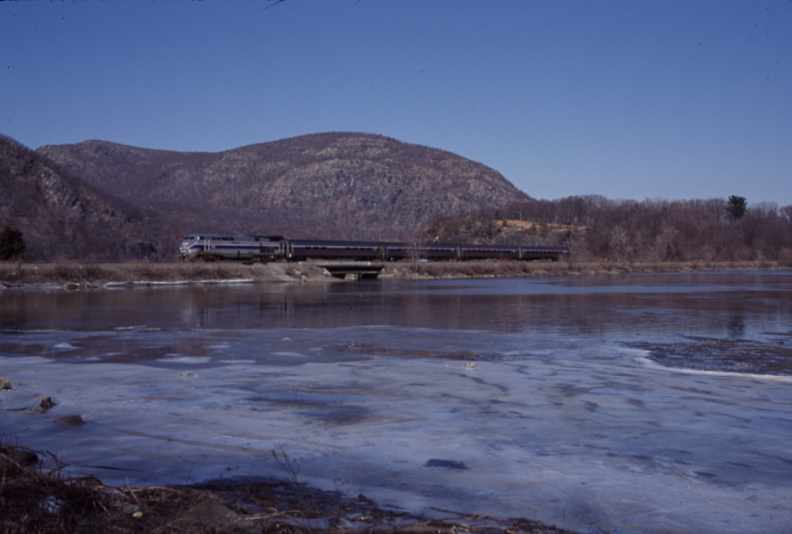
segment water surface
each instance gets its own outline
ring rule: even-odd
[[[323,488],[361,491],[385,505],[432,513],[438,509],[529,517],[583,531],[607,529],[613,532],[790,532],[792,408],[792,276],[788,273],[730,273],[726,272],[543,279],[206,286],[67,292],[0,292],[0,375],[11,379],[15,389],[0,396],[0,418],[6,438],[62,454],[77,472],[91,472],[112,483],[181,483],[221,477],[284,476],[271,454],[276,449],[300,461],[302,479]],[[52,421],[68,413],[81,413],[87,424],[65,429]],[[31,410],[42,396],[52,396],[57,406],[44,414]]]

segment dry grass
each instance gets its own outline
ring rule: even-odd
[[[410,265],[390,265],[386,273],[393,278],[438,278],[443,279],[466,278],[496,278],[546,276],[576,276],[601,274],[678,272],[728,270],[766,270],[784,267],[774,262],[621,262],[611,261],[585,262],[563,261],[559,262],[539,261],[526,262],[522,261],[469,261],[467,262],[429,262]]]
[[[32,284],[48,284],[65,285],[70,288],[87,287],[112,282],[167,282],[209,280],[250,279],[256,278],[263,265],[245,265],[237,263],[122,263],[112,264],[106,263],[98,264],[75,262],[59,262],[57,263],[0,263],[0,285],[10,286]]]
[[[508,219],[505,228],[513,228],[519,231],[536,231],[542,227],[546,227],[548,231],[561,233],[569,231],[570,232],[580,234],[585,233],[587,227],[580,225],[571,225],[556,223],[545,223]]]
[[[62,474],[62,465],[52,455],[44,454],[43,461],[30,468],[21,465],[15,448],[2,447],[7,454],[0,453],[0,531],[9,534],[35,533],[40,534],[70,533],[113,534],[151,533],[168,534],[254,534],[362,534],[366,533],[455,534],[459,532],[503,534],[574,534],[527,519],[500,520],[480,515],[457,515],[452,519],[432,520],[380,509],[362,494],[350,499],[336,492],[323,492],[309,489],[294,480],[285,482],[259,482],[243,484],[221,483],[181,487],[160,486],[152,487],[109,486],[92,477],[70,478]],[[51,464],[46,472],[41,464]]]
[[[336,281],[314,263],[306,262],[297,263],[245,264],[230,262],[202,263],[141,263],[95,264],[75,262],[55,263],[0,263],[0,288],[35,285],[50,285],[72,289],[90,288],[112,283],[201,282],[205,281],[248,280],[262,282],[311,281]],[[683,272],[687,271],[788,269],[789,265],[777,262],[757,261],[727,262],[622,262],[610,261],[588,262],[512,261],[473,260],[475,261],[402,262],[385,263],[382,279],[435,279],[549,276],[573,276],[595,274],[612,274],[632,272]]]

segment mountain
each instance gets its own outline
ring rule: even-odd
[[[498,209],[514,201],[530,199],[495,170],[451,153],[365,133],[323,133],[252,145],[217,153],[178,152],[138,148],[102,141],[88,141],[76,144],[43,146],[36,152],[102,191],[140,207],[149,207],[162,215],[172,231],[182,233],[197,231],[286,235],[295,238],[356,239],[400,239],[412,237],[419,227],[438,215]]]
[[[100,260],[150,257],[156,254],[157,244],[145,237],[143,214],[140,210],[119,199],[115,199],[60,168],[45,157],[32,151],[8,137],[0,136],[0,226],[8,225],[20,229],[27,247],[26,256],[29,260],[74,258]]]

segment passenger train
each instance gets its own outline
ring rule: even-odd
[[[299,240],[286,239],[280,236],[249,236],[208,234],[188,234],[181,243],[180,252],[183,259],[254,261],[266,262],[279,260],[298,261],[313,259],[324,260],[395,261],[411,259],[442,260],[504,259],[521,260],[547,260],[558,261],[569,254],[569,249],[565,247],[424,243],[352,241]]]

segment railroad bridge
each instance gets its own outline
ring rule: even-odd
[[[382,272],[384,265],[370,262],[322,262],[315,265],[325,269],[334,277],[343,279],[362,280],[372,280],[377,278]]]

